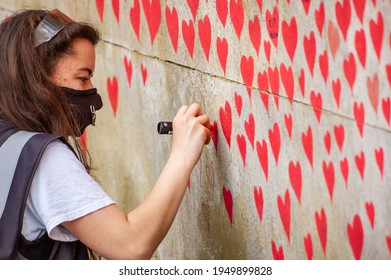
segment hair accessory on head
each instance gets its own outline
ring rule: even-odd
[[[47,13],[47,15],[43,18],[35,29],[34,36],[35,34],[34,41],[34,46],[36,47],[44,43],[49,41],[59,33],[65,26],[74,21],[66,15],[59,10],[55,9]]]

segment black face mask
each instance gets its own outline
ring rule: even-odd
[[[97,92],[97,88],[93,88],[86,90],[77,90],[70,88],[65,87],[61,87],[62,90],[66,95],[69,103],[78,106],[77,115],[79,119],[80,129],[80,134],[82,134],[87,126],[91,125],[89,124],[95,125],[95,121],[96,117],[95,111],[96,111],[102,108],[103,104],[100,96]]]

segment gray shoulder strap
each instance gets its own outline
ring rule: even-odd
[[[10,136],[3,144],[0,148],[0,157],[1,161],[7,163],[0,166],[0,217],[2,216],[6,203],[12,182],[17,164],[21,153],[24,146],[33,135],[38,134],[36,133],[23,131],[19,131]]]

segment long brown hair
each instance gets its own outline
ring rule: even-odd
[[[23,130],[61,135],[74,147],[82,163],[89,169],[87,157],[75,135],[80,135],[79,121],[75,116],[75,108],[67,102],[66,97],[59,87],[51,81],[51,76],[60,58],[69,53],[72,40],[76,38],[85,38],[95,46],[101,38],[98,31],[87,23],[73,22],[67,25],[54,37],[49,41],[37,47],[34,46],[34,29],[49,11],[43,10],[21,10],[3,21],[0,26],[0,117],[12,123]]]

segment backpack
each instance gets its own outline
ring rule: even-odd
[[[80,241],[68,242],[61,242],[50,239],[47,233],[38,239],[33,241],[29,241],[24,238],[22,234],[23,217],[26,203],[33,178],[41,157],[48,144],[54,140],[58,139],[65,141],[61,136],[50,134],[38,133],[23,131],[16,128],[4,120],[0,119],[0,259],[38,259],[42,260],[49,259],[89,259],[87,249]]]

